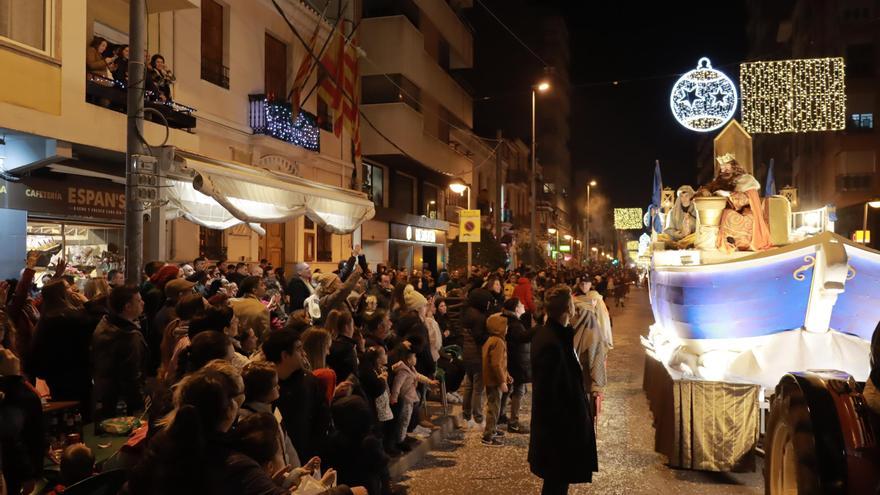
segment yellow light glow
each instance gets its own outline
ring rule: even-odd
[[[549,234],[553,235],[556,234],[557,230],[557,229],[551,227],[547,229]]]
[[[591,180],[589,183],[589,184],[591,187],[595,187],[597,184],[598,183],[594,180]]]
[[[464,183],[458,182],[454,182],[450,184],[449,183],[449,187],[454,193],[461,194],[465,191],[467,187]]]
[[[871,200],[873,201],[869,201],[868,204],[871,208],[876,208],[874,209],[880,208],[880,200]]]
[[[742,125],[750,133],[774,133],[824,131],[843,130],[846,124],[845,64],[843,57],[804,59],[741,63],[740,80],[742,103]]]
[[[536,89],[540,92],[544,92],[548,91],[551,87],[550,83],[546,81],[541,81],[543,82],[538,83],[536,87]]]
[[[562,237],[566,240],[571,240],[572,238],[573,237],[569,234],[566,234]]]

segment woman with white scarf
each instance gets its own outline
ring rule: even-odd
[[[606,306],[601,295],[591,288],[591,282],[587,279],[581,279],[577,285],[574,295],[575,314],[571,323],[575,330],[574,345],[575,351],[583,371],[584,387],[594,411],[594,419],[600,414],[604,390],[607,383],[606,363],[608,351],[613,347],[613,340],[610,317]]]

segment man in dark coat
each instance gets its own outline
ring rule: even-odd
[[[574,351],[573,340],[575,332],[568,322],[574,312],[572,295],[568,287],[559,285],[548,289],[545,295],[545,306],[548,318],[547,324],[538,330],[531,344],[531,361],[533,377],[533,399],[530,442],[528,457],[532,473],[544,479],[542,494],[566,494],[570,483],[592,482],[592,473],[598,471],[598,457],[592,415],[583,386],[581,369]]]
[[[532,377],[530,358],[531,341],[538,328],[532,328],[523,304],[518,298],[513,297],[504,302],[502,313],[508,321],[508,330],[506,336],[508,355],[508,372],[513,379],[513,384],[510,388],[510,391],[502,396],[500,409],[502,418],[506,419],[508,424],[508,430],[512,433],[528,433],[527,429],[519,423],[519,413],[521,401],[526,391],[526,384],[531,383]],[[505,407],[508,399],[510,399],[511,406],[509,418],[505,418]],[[529,328],[524,324],[523,319],[529,323]]]
[[[297,263],[293,269],[293,274],[288,284],[287,291],[290,300],[288,308],[288,314],[303,308],[305,300],[314,293],[314,289],[311,284],[312,272],[310,266],[306,263]]]
[[[468,293],[467,298],[468,305],[460,319],[463,341],[463,359],[468,380],[462,390],[463,404],[463,419],[468,422],[472,417],[477,424],[482,423],[484,407],[484,400],[482,376],[482,358],[481,349],[488,337],[485,326],[492,297],[488,290],[481,288],[475,288]]]

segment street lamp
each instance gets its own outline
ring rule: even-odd
[[[541,81],[532,87],[531,96],[531,175],[530,179],[531,185],[531,199],[530,240],[531,246],[530,259],[533,271],[537,265],[535,258],[537,249],[536,242],[536,232],[537,228],[536,217],[537,204],[536,187],[536,92],[546,92],[550,90],[550,83],[547,81]]]
[[[869,205],[872,208],[876,209],[880,208],[880,198],[876,199],[873,199],[865,203],[864,210],[863,222],[863,226],[862,233],[865,246],[869,246],[869,237],[867,231],[868,209]]]
[[[596,186],[597,182],[594,180],[590,180],[587,184],[586,216],[586,239],[585,239],[588,256],[590,251],[590,200],[591,188]]]
[[[471,187],[463,182],[461,181],[454,181],[449,184],[449,189],[453,192],[462,195],[466,189],[467,191],[467,209],[471,210]],[[470,274],[472,262],[472,243],[467,241],[467,264],[466,273]],[[459,239],[461,235],[461,232],[459,232]],[[459,214],[461,217],[461,213],[459,209]]]

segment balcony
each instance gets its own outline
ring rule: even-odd
[[[196,127],[196,118],[192,115],[197,109],[172,101],[159,101],[154,93],[147,91],[145,95],[144,107],[155,111],[144,111],[144,119],[161,125],[167,122],[169,128],[191,131]],[[90,103],[123,113],[127,113],[127,89],[124,82],[90,74],[86,82],[86,101]]]
[[[202,57],[201,64],[201,79],[212,83],[225,89],[229,89],[229,68],[225,66],[221,62],[204,57]]]
[[[268,100],[265,94],[251,94],[249,98],[249,124],[254,134],[267,135],[311,151],[320,152],[320,129],[318,125],[316,116],[304,110],[300,110],[295,120],[292,116],[292,108],[290,103],[273,101]]]
[[[525,169],[511,169],[507,171],[507,182],[512,183],[529,184],[530,175],[530,171]]]

